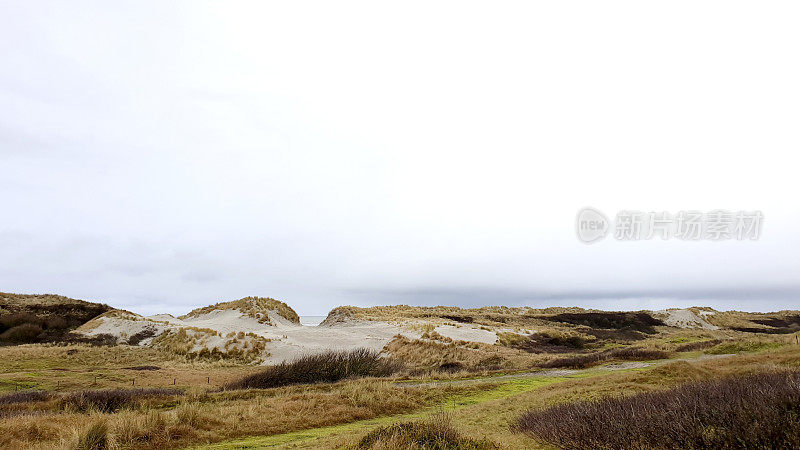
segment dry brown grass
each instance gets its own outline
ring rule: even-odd
[[[74,446],[81,435],[75,435],[74,430],[85,430],[100,419],[104,420],[108,428],[107,437],[111,445],[121,448],[169,448],[256,435],[271,435],[297,430],[332,425],[387,415],[403,413],[441,402],[454,395],[476,392],[486,387],[479,385],[442,387],[435,389],[419,387],[399,387],[389,382],[366,379],[347,381],[331,385],[301,386],[264,390],[203,393],[185,396],[177,406],[161,408],[155,405],[146,409],[125,409],[113,414],[91,414],[45,412],[34,416],[19,415],[0,419],[0,448],[45,448],[56,447],[64,443]]]
[[[168,352],[146,347],[128,346],[95,347],[81,344],[73,345],[30,344],[20,346],[0,347],[0,392],[12,392],[17,389],[72,390],[104,388],[130,387],[135,378],[135,387],[171,387],[174,381],[176,386],[186,388],[195,386],[206,387],[220,386],[235,379],[257,371],[261,368],[232,361],[191,360]],[[156,366],[159,370],[135,370],[142,366]]]
[[[218,348],[210,345],[209,340],[220,335],[216,331],[204,328],[183,327],[175,331],[166,331],[153,340],[151,346],[157,349],[183,356],[189,359],[210,360],[234,360],[244,363],[260,362],[263,357],[269,355],[265,351],[268,339],[253,333],[242,333],[231,336],[225,343],[224,348]]]
[[[590,311],[579,308],[562,308],[558,307],[541,309],[522,307],[515,308],[502,306],[495,306],[467,309],[456,307],[439,306],[433,307],[423,307],[403,305],[379,306],[367,308],[362,308],[351,306],[343,306],[331,310],[325,322],[329,323],[349,319],[384,321],[391,322],[404,322],[416,320],[423,320],[433,323],[465,323],[498,327],[498,326],[516,328],[520,327],[547,326],[548,322],[543,318],[546,316],[561,313]]]
[[[525,352],[498,345],[459,341],[443,342],[427,339],[420,339],[412,340],[402,336],[398,336],[385,347],[385,351],[394,357],[417,369],[432,370],[443,368],[450,371],[449,367],[456,365],[468,371],[476,371],[510,369],[521,369],[532,368],[536,363],[544,360],[543,356]]]
[[[452,425],[448,415],[441,413],[424,420],[413,421],[398,423],[384,427],[378,428],[369,433],[359,441],[357,448],[367,450],[426,450],[430,449],[445,450],[488,450],[498,448],[497,444],[486,439],[477,440],[462,436]]]

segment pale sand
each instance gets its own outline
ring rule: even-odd
[[[712,330],[716,330],[719,328],[711,324],[690,310],[682,309],[672,309],[668,310],[663,310],[653,311],[653,316],[661,320],[669,326],[684,328],[694,328]]]
[[[402,325],[377,321],[359,321],[343,317],[318,326],[304,326],[293,323],[273,312],[268,312],[270,323],[261,323],[237,310],[213,310],[212,312],[194,317],[182,319],[166,314],[144,317],[132,314],[121,317],[102,317],[95,320],[91,327],[77,330],[87,335],[111,334],[123,341],[132,335],[148,327],[154,328],[157,335],[169,330],[174,331],[185,327],[190,333],[192,328],[209,329],[219,332],[219,336],[204,335],[200,346],[223,349],[230,338],[225,337],[232,332],[252,333],[270,340],[265,348],[269,355],[264,357],[263,364],[271,364],[329,350],[348,350],[364,348],[380,351],[399,334],[413,340],[422,335],[413,322]],[[469,325],[439,325],[434,330],[442,335],[455,340],[493,344],[497,339],[496,333]],[[138,345],[149,345],[153,339],[146,339]]]

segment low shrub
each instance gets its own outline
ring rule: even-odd
[[[438,371],[442,372],[453,373],[461,371],[466,370],[466,368],[462,363],[455,361],[445,362],[439,365]]]
[[[121,389],[89,390],[79,391],[65,395],[62,399],[64,409],[71,409],[82,412],[95,410],[103,413],[114,412],[124,407],[132,406],[137,402],[144,399],[156,397],[164,397],[181,395],[183,392],[177,389],[165,388],[141,388],[139,389]]]
[[[638,394],[634,396],[607,398],[597,401],[571,403],[525,413],[517,421],[513,428],[552,445],[568,449],[602,448],[619,449],[660,448],[716,449],[739,448],[800,448],[800,372],[763,373],[710,381],[693,382],[665,391]]]
[[[573,351],[577,349],[583,349],[587,343],[587,339],[578,335],[561,333],[542,332],[524,336],[513,333],[498,333],[498,342],[502,345],[532,353],[561,353]]]
[[[47,294],[41,295],[32,295],[5,293],[0,293],[0,342],[16,344],[50,342],[62,342],[70,330],[111,309],[109,306]]]
[[[713,339],[711,340],[699,341],[683,344],[676,347],[675,351],[680,352],[687,352],[705,349],[720,344],[722,341],[718,339]]]
[[[580,325],[592,328],[614,329],[621,330],[632,330],[650,334],[656,333],[654,326],[661,326],[666,325],[660,320],[655,318],[644,312],[593,312],[589,313],[562,313],[544,318],[551,321]]]
[[[46,391],[22,391],[21,392],[17,392],[0,396],[0,405],[35,402],[47,400],[50,396]]]
[[[624,347],[601,352],[581,354],[554,359],[540,364],[539,367],[546,368],[560,368],[581,369],[595,366],[611,360],[642,361],[662,359],[668,358],[670,354],[664,351],[639,347]]]
[[[43,331],[42,327],[40,325],[29,323],[25,323],[13,327],[0,334],[0,341],[3,341],[15,343],[27,343],[36,342]]]
[[[128,370],[141,371],[154,371],[161,370],[161,367],[152,365],[144,365],[140,366],[135,366],[125,367],[124,369]]]
[[[558,368],[581,369],[591,367],[603,363],[609,359],[607,354],[603,353],[590,353],[588,354],[582,354],[558,358],[538,364],[538,366],[542,368]]]
[[[638,347],[625,347],[611,350],[607,352],[610,358],[632,361],[642,361],[664,359],[669,358],[669,353],[661,350]]]
[[[393,359],[381,358],[377,352],[362,348],[351,351],[333,351],[301,357],[291,362],[285,362],[268,368],[261,372],[246,377],[225,386],[226,389],[245,389],[252,388],[261,389],[298,384],[303,384],[325,382],[335,382],[349,377],[386,376],[396,373],[402,369],[402,364]]]
[[[476,440],[465,437],[452,427],[447,416],[441,414],[425,421],[415,421],[399,423],[389,426],[377,428],[363,437],[357,445],[357,449],[438,449],[442,450],[455,449],[467,449],[481,450],[499,448],[496,444],[486,439]]]
[[[154,327],[146,327],[138,332],[130,336],[126,342],[130,345],[139,345],[140,342],[146,339],[154,337],[158,330]]]
[[[0,332],[3,332],[9,329],[25,324],[43,325],[43,321],[39,318],[31,314],[25,313],[11,313],[7,314],[3,314],[0,318]]]
[[[647,338],[646,334],[635,330],[627,329],[606,329],[584,328],[580,328],[581,332],[594,337],[599,341],[604,341],[625,343],[626,342],[643,340]]]

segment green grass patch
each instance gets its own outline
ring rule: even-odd
[[[537,389],[541,387],[572,379],[592,377],[607,374],[608,370],[588,370],[579,374],[555,377],[546,377],[534,374],[524,377],[504,379],[496,382],[489,377],[485,379],[489,384],[490,388],[475,393],[455,395],[436,405],[427,407],[412,413],[388,416],[336,425],[304,430],[269,436],[256,436],[244,439],[200,446],[196,448],[211,449],[240,449],[274,447],[290,444],[306,443],[311,440],[325,438],[332,435],[338,435],[349,434],[354,435],[361,434],[371,429],[400,421],[423,419],[434,413],[454,411],[465,407],[508,397]]]
[[[723,354],[746,353],[750,353],[776,349],[781,347],[785,344],[778,342],[750,341],[740,341],[736,342],[726,342],[715,346],[707,350],[706,353],[711,354]]]

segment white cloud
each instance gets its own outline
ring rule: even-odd
[[[731,2],[675,2],[661,6],[629,2],[566,4],[406,3],[394,6],[371,3],[129,3],[83,2],[78,4],[4,3],[0,8],[0,160],[4,166],[0,197],[8,213],[2,222],[0,281],[4,291],[48,291],[103,300],[138,311],[182,311],[190,307],[250,294],[280,296],[305,313],[321,313],[338,303],[373,303],[386,296],[405,303],[431,300],[420,292],[453,292],[442,301],[470,303],[466,292],[492,292],[499,304],[533,296],[585,299],[588,291],[638,297],[650,291],[685,299],[687,290],[733,307],[791,306],[784,293],[796,292],[798,268],[796,160],[800,64],[794,56],[800,32],[793,22],[798,7],[788,1],[757,7]],[[759,242],[697,243],[659,242],[580,244],[573,234],[574,212],[588,204],[604,210],[761,209],[767,219]],[[759,294],[746,301],[733,294],[742,290]]]

